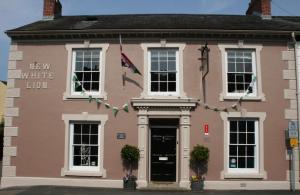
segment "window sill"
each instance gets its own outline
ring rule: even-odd
[[[64,93],[63,96],[63,100],[84,100],[89,99],[89,95],[72,95]],[[92,98],[98,98],[103,100],[107,100],[107,94],[102,94],[104,95],[92,95]]]
[[[98,177],[103,176],[103,174],[101,172],[97,171],[98,172],[94,171],[77,171],[69,170],[67,171],[63,171],[62,175],[65,176],[89,176],[93,177],[91,176]]]
[[[245,174],[241,173],[224,173],[224,176],[223,174],[224,179],[266,179],[266,174],[262,173],[243,173]]]
[[[247,96],[243,98],[243,100],[250,101],[266,101],[266,99],[264,94],[259,95],[261,96]],[[231,100],[236,100],[240,99],[240,96],[230,96],[222,94],[220,94],[220,98],[219,99],[220,101]]]

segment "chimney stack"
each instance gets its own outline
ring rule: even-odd
[[[56,18],[61,16],[62,12],[62,6],[59,0],[44,0],[43,18],[45,20],[52,20]]]
[[[246,11],[246,15],[256,15],[260,16],[264,19],[271,19],[271,0],[251,0],[251,2],[249,4],[248,10]]]

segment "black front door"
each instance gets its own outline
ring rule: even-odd
[[[165,128],[151,128],[151,181],[164,181],[175,182],[176,180],[176,139],[176,128],[167,128],[163,127]]]

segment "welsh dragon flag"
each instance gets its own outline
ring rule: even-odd
[[[134,65],[128,57],[123,53],[122,49],[122,45],[121,34],[120,36],[120,43],[121,59],[121,65],[124,67],[128,67],[126,68],[132,69],[130,70],[134,73],[138,73],[136,74],[142,75],[135,65]]]

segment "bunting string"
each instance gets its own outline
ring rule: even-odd
[[[105,102],[99,98],[94,98],[90,95],[87,95],[87,91],[86,91],[81,83],[78,79],[76,75],[74,75],[73,79],[74,85],[75,83],[75,88],[81,87],[81,94],[85,96],[88,96],[88,100],[90,104],[91,103],[94,101],[96,102],[97,106],[101,106],[99,105],[104,104],[105,108],[108,109],[112,109],[112,112],[115,117],[116,117],[120,110],[121,112],[122,110],[127,113],[129,112],[129,107],[127,103],[126,103],[120,108],[116,106],[113,106],[106,102]]]
[[[244,93],[236,102],[229,106],[221,108],[214,106],[212,106],[200,100],[198,100],[198,105],[202,106],[203,107],[208,110],[212,110],[216,112],[228,112],[230,110],[238,110],[240,105],[241,105],[243,99],[249,95],[251,93],[250,88],[253,89],[254,83],[255,85],[256,79],[257,79],[255,75],[252,76],[252,80],[251,82]]]

